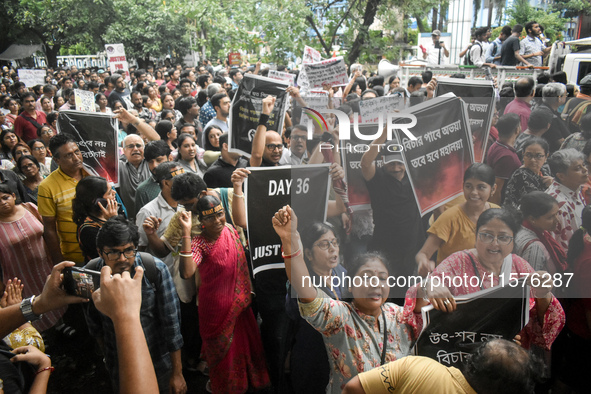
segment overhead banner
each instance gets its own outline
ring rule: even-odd
[[[19,69],[18,72],[19,81],[25,83],[27,88],[31,88],[37,85],[45,85],[45,78],[47,74],[47,70],[25,69]]]
[[[304,49],[304,52],[303,56],[302,61],[303,64],[316,63],[321,61],[322,60],[321,53],[315,49],[306,45]]]
[[[286,89],[289,85],[285,82],[250,74],[245,74],[238,88],[231,105],[229,120],[229,150],[250,157],[252,147],[252,143],[262,109],[262,100],[268,96],[275,96],[276,100],[274,108],[270,115],[267,125],[267,130],[273,130],[282,133],[287,101],[289,97],[286,93]]]
[[[361,123],[366,124],[378,124],[380,114],[383,115],[382,118],[384,125],[387,120],[387,114],[399,110],[404,109],[404,97],[396,96],[391,95],[391,96],[378,97],[359,101],[360,114],[361,118]]]
[[[464,102],[452,94],[448,94],[411,107],[403,112],[416,116],[416,126],[407,129],[418,139],[412,140],[397,128],[398,140],[403,147],[402,151],[407,171],[419,209],[422,216],[462,194],[463,188],[463,176],[465,171],[474,161],[473,147],[470,131],[468,125],[468,117]],[[408,123],[408,119],[395,120],[395,123]]]
[[[500,338],[511,340],[518,334],[529,321],[529,302],[530,288],[521,281],[512,281],[513,287],[509,284],[503,287],[499,286],[456,298],[457,309],[450,313],[434,309],[431,305],[422,308],[423,321],[424,327],[413,350],[413,354],[431,358],[448,367],[452,366],[461,369],[474,350],[483,342]]]
[[[94,95],[92,91],[88,91],[77,89],[74,90],[75,96],[75,102],[76,110],[81,111],[96,112],[96,109]]]
[[[124,48],[124,44],[106,44],[105,48],[107,55],[111,74],[116,73],[120,74],[124,77],[126,81],[130,81],[129,66],[126,57]]]
[[[76,141],[82,153],[84,163],[93,169],[100,176],[111,182],[117,187],[119,186],[119,161],[117,140],[118,120],[112,118],[111,114],[96,113],[67,110],[59,111],[57,122],[57,131],[70,136]]]
[[[300,231],[315,222],[322,222],[326,220],[329,187],[329,164],[316,165],[286,166],[248,168],[251,172],[245,183],[248,240],[250,248],[253,274],[270,269],[284,269],[285,266],[281,254],[281,242],[273,228],[271,219],[276,212],[285,205],[291,205],[298,219],[298,227]]]
[[[283,81],[289,83],[290,87],[295,85],[295,75],[290,73],[282,72],[274,70],[269,70],[269,72],[268,77],[272,79]]]
[[[435,96],[440,96],[447,93],[452,93],[466,102],[467,106],[470,129],[474,143],[474,156],[476,162],[483,162],[487,146],[488,138],[495,110],[495,90],[492,81],[486,80],[476,80],[452,78],[440,78],[437,82]]]
[[[305,64],[303,66],[303,70],[305,73],[309,89],[322,89],[324,84],[328,84],[332,86],[344,86],[348,84],[347,69],[343,57],[337,57],[315,63]],[[301,82],[298,78],[298,84]]]

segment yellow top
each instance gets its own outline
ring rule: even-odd
[[[430,358],[418,356],[408,356],[358,375],[362,386],[365,392],[375,394],[384,393],[389,394],[393,393],[400,394],[432,393],[445,394],[477,394],[467,382],[460,370],[454,367],[447,367]]]

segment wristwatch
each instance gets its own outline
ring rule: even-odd
[[[20,309],[24,317],[27,321],[34,321],[40,319],[43,315],[35,315],[32,309],[32,305],[35,298],[35,296],[31,296],[33,297],[23,299],[20,305]]]

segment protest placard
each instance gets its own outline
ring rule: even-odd
[[[103,177],[116,186],[119,186],[119,163],[117,137],[118,123],[118,119],[113,119],[111,114],[96,113],[68,110],[59,111],[57,122],[57,129],[58,133],[67,134],[73,138],[78,145],[83,157],[84,164],[92,168],[99,176]]]
[[[275,70],[269,70],[268,78],[269,76],[269,78],[287,82],[291,85],[289,86],[294,86],[295,84],[295,75],[290,73],[282,72]]]
[[[106,44],[105,47],[109,63],[111,74],[117,73],[123,76],[127,82],[130,80],[129,67],[126,57],[124,48],[124,44]]]
[[[318,62],[316,63],[304,64],[303,67],[309,85],[309,89],[321,89],[325,83],[333,86],[342,86],[347,85],[348,79],[346,65],[342,57],[336,57]],[[300,82],[298,78],[298,85]]]
[[[369,148],[366,141],[358,138],[357,134],[352,131],[350,140],[340,140],[340,145],[341,159],[345,173],[345,178],[348,185],[348,191],[349,203],[353,211],[363,210],[371,208],[371,201],[367,187],[361,171],[361,159],[363,155]],[[359,131],[366,136],[376,132],[376,125],[359,125]],[[383,167],[383,161],[381,155],[376,159],[376,167]]]
[[[447,93],[453,93],[467,103],[470,131],[473,136],[474,146],[474,156],[476,162],[483,162],[487,147],[487,143],[492,121],[495,111],[495,90],[492,81],[486,80],[477,80],[450,78],[439,78],[434,96],[440,96]]]
[[[232,152],[237,152],[250,157],[254,135],[257,127],[262,108],[262,100],[269,95],[276,97],[275,105],[267,123],[267,130],[273,130],[282,133],[287,100],[288,96],[285,90],[289,86],[286,82],[250,74],[245,74],[234,97],[230,110],[229,123],[229,150]]]
[[[253,274],[270,269],[284,269],[283,259],[281,255],[281,242],[273,228],[271,220],[276,211],[288,204],[292,207],[298,218],[298,227],[300,231],[312,223],[325,221],[328,201],[329,181],[329,164],[319,165],[286,166],[255,168],[248,168],[251,172],[245,183],[246,209],[248,228],[248,240],[250,248]]]
[[[27,88],[31,88],[37,85],[45,85],[45,78],[47,74],[47,70],[25,69],[18,69],[19,81],[25,83]]]
[[[472,141],[468,124],[468,117],[464,102],[451,93],[411,107],[402,113],[415,115],[417,122],[415,126],[408,129],[417,139],[413,141],[401,131],[396,129],[398,140],[403,147],[402,152],[406,166],[406,171],[410,179],[420,212],[424,215],[463,193],[463,176],[465,171],[474,161]],[[395,120],[395,123],[408,123],[408,119]]]
[[[316,63],[321,61],[322,59],[320,52],[313,48],[306,45],[304,49],[304,53],[303,55],[302,62],[303,64]]]
[[[404,108],[404,97],[392,95],[390,96],[378,97],[359,101],[360,114],[361,118],[360,124],[377,124],[379,121],[379,116],[382,115],[383,125],[387,120],[387,115],[395,110],[400,110]]]
[[[241,61],[241,54],[238,52],[232,52],[228,54],[229,62],[230,65],[240,65]]]
[[[93,92],[89,91],[79,90],[81,89],[74,89],[75,96],[76,110],[81,111],[96,112],[95,100]]]
[[[512,285],[498,286],[456,298],[457,309],[450,313],[434,309],[431,305],[422,308],[423,324],[423,329],[413,349],[413,354],[431,358],[448,367],[452,366],[460,369],[480,343],[498,338],[512,340],[523,328],[529,322],[529,305],[530,287],[521,281],[513,281]]]

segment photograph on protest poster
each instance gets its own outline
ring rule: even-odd
[[[328,84],[332,86],[344,86],[348,84],[349,80],[348,81],[347,69],[343,57],[337,57],[314,63],[303,64],[302,70],[305,72],[308,89],[322,89],[324,84]],[[298,78],[298,84],[300,84],[300,80]]]
[[[253,274],[270,269],[284,269],[283,259],[281,255],[281,241],[273,228],[271,219],[278,210],[286,205],[290,205],[298,217],[298,229],[302,230],[314,222],[322,222],[326,220],[329,186],[329,164],[250,168],[251,173],[246,180],[245,185],[248,243],[250,247]]]
[[[252,143],[262,109],[262,100],[268,96],[275,96],[276,100],[274,108],[270,115],[267,125],[267,130],[273,130],[282,133],[287,101],[289,97],[286,92],[286,88],[290,85],[286,82],[250,74],[245,74],[236,92],[230,108],[229,123],[229,137],[228,139],[229,151],[238,153],[250,157],[252,147]]]
[[[95,98],[93,92],[78,89],[74,89],[75,99],[75,106],[78,111],[96,112]]]
[[[118,120],[111,117],[113,116],[109,114],[86,112],[69,110],[59,111],[57,122],[57,129],[58,133],[68,134],[75,140],[78,145],[83,157],[84,164],[92,168],[99,176],[103,177],[116,186],[119,186],[119,163],[117,138]]]
[[[456,298],[457,309],[452,312],[444,312],[433,308],[432,305],[422,308],[423,322],[423,329],[413,349],[413,354],[431,358],[448,367],[456,367],[461,369],[473,351],[483,342],[499,338],[511,340],[518,334],[529,321],[529,305],[530,287],[523,283],[524,279],[512,282],[515,286],[508,285],[491,288],[467,295],[460,296]]]
[[[368,142],[359,138],[353,131],[353,124],[351,124],[351,137],[348,141],[340,140],[340,150],[342,166],[345,172],[345,177],[348,187],[348,191],[349,203],[353,211],[363,210],[371,208],[371,202],[368,190],[361,169],[361,159],[368,146]],[[359,125],[359,131],[364,135],[369,135],[375,133],[378,125]],[[382,157],[380,154],[376,160],[376,166],[380,168],[383,164]]]
[[[407,129],[417,140],[412,140],[401,130],[396,129],[398,140],[403,147],[402,152],[404,159],[407,173],[411,182],[419,210],[422,216],[462,194],[463,188],[463,176],[465,171],[474,161],[472,141],[468,124],[468,117],[465,103],[459,98],[450,93],[444,96],[438,97],[412,107],[401,113],[411,114],[416,117],[416,126]],[[408,117],[393,121],[397,123],[408,123]]]
[[[483,162],[487,146],[489,134],[495,110],[496,93],[492,81],[486,80],[475,80],[452,78],[440,78],[437,82],[435,96],[439,96],[449,93],[453,93],[458,97],[465,101],[467,105],[470,130],[473,136],[474,152],[475,162]]]

